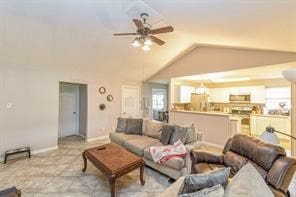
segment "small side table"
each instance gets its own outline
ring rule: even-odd
[[[30,147],[22,147],[24,148],[19,148],[6,151],[5,154],[4,160],[4,164],[6,164],[7,160],[8,157],[12,155],[26,152],[28,157],[31,158],[31,154]]]

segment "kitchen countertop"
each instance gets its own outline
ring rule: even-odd
[[[225,116],[231,116],[233,115],[225,112],[215,112],[209,111],[207,112],[197,111],[181,110],[169,110],[172,112],[178,112],[185,113],[200,114],[210,115]]]
[[[256,116],[267,117],[282,118],[292,118],[289,116],[280,115],[276,115],[262,114],[249,114],[252,116]]]

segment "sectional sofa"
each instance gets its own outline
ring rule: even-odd
[[[188,153],[185,158],[176,157],[169,160],[163,164],[159,164],[154,162],[151,155],[149,151],[149,147],[154,146],[161,146],[165,145],[160,142],[161,132],[161,127],[166,123],[159,122],[152,120],[142,120],[142,125],[139,120],[140,119],[129,120],[123,123],[119,118],[117,128],[115,132],[110,133],[110,138],[112,143],[115,143],[125,148],[129,151],[143,158],[147,166],[149,166],[154,169],[176,180],[180,177],[190,173],[192,164],[191,165],[190,153],[192,149],[198,149],[201,147],[202,133],[198,132],[191,133],[191,140],[186,139],[185,143],[184,143]],[[141,128],[141,132],[125,132],[125,130],[135,130],[135,127]],[[194,135],[195,140],[192,140],[192,135]]]

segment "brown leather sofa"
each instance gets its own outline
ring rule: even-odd
[[[228,140],[223,150],[222,154],[219,155],[203,151],[195,150],[191,152],[192,166],[192,173],[203,173],[223,167],[231,167],[231,176],[237,173],[245,164],[249,163],[253,164],[271,189],[275,196],[280,197],[285,196],[289,196],[288,188],[296,169],[296,160],[293,158],[287,157],[284,149],[278,146],[266,143],[256,138],[240,134],[238,134]]]

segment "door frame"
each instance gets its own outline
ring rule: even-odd
[[[121,88],[121,98],[122,96],[121,101],[122,105],[120,106],[122,106],[121,111],[121,117],[123,114],[124,104],[123,89],[126,88],[133,88],[137,90],[137,95],[138,99],[137,106],[138,104],[137,113],[137,117],[135,118],[139,118],[140,116],[140,90],[139,86],[126,85],[122,85]]]

